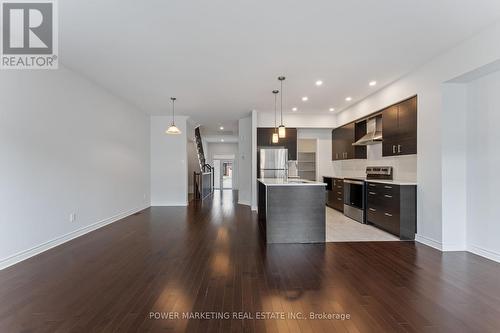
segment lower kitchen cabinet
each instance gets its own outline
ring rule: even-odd
[[[416,232],[416,185],[399,185],[367,182],[367,203],[366,210],[367,222],[391,233],[399,237],[403,240],[414,240]]]
[[[341,178],[323,177],[323,182],[327,184],[326,191],[326,205],[343,213],[344,202],[343,197],[344,199],[343,179]]]

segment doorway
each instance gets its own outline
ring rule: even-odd
[[[213,159],[214,173],[214,189],[227,190],[234,189],[236,184],[235,173],[235,163],[233,155],[215,155]]]
[[[231,161],[222,161],[221,164],[221,175],[222,189],[232,189],[233,187],[233,162]]]

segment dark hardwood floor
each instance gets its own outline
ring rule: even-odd
[[[287,244],[267,246],[261,240],[256,216],[248,207],[237,205],[235,193],[227,191],[201,203],[192,200],[190,207],[154,207],[79,238],[0,272],[0,332],[203,332],[483,332],[500,332],[500,265],[469,253],[441,253],[428,247],[410,242],[331,243],[324,245]],[[248,312],[254,319],[150,319],[151,312],[172,313],[195,312]],[[258,311],[278,312],[287,315],[317,313],[350,315],[346,320],[277,319],[263,320],[255,318]]]

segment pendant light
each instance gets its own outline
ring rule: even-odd
[[[176,99],[175,97],[171,97],[172,105],[172,122],[170,127],[166,130],[166,134],[177,135],[182,133],[180,129],[175,125],[175,103]]]
[[[280,92],[277,90],[273,90],[272,92],[274,95],[275,104],[274,107],[274,131],[272,135],[272,143],[278,143],[279,141],[279,136],[277,130],[277,94]]]
[[[279,138],[285,138],[286,136],[286,129],[283,123],[283,82],[285,79],[284,75],[277,78],[280,82],[281,90],[280,88],[281,94],[280,93],[281,100],[280,104],[281,120],[280,125],[278,128],[278,132]]]

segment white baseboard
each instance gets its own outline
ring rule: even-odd
[[[251,206],[251,203],[248,201],[240,201],[239,199],[238,204],[242,205]]]
[[[17,253],[7,258],[0,259],[0,270],[1,270],[25,260],[62,244],[112,223],[150,207],[149,204],[142,207],[131,209],[113,216],[76,230],[26,250]]]
[[[417,234],[415,237],[415,241],[431,247],[436,249],[442,251],[442,243],[431,238]]]
[[[450,252],[463,251],[467,251],[467,249],[465,245],[457,244],[444,244],[443,242],[442,247],[442,251],[445,252]]]
[[[453,244],[445,245],[433,239],[417,234],[415,238],[416,241],[444,252],[461,251],[466,251],[491,260],[496,262],[500,262],[500,252],[492,251],[479,246],[468,244],[466,250],[463,245],[457,245]]]
[[[495,251],[488,250],[478,246],[473,245],[469,245],[468,247],[468,251],[472,253],[486,258],[497,262],[500,262],[500,253],[499,253]]]
[[[188,206],[188,202],[186,200],[186,202],[168,203],[157,202],[157,203],[152,202],[151,205],[153,207],[173,207],[184,206]]]

